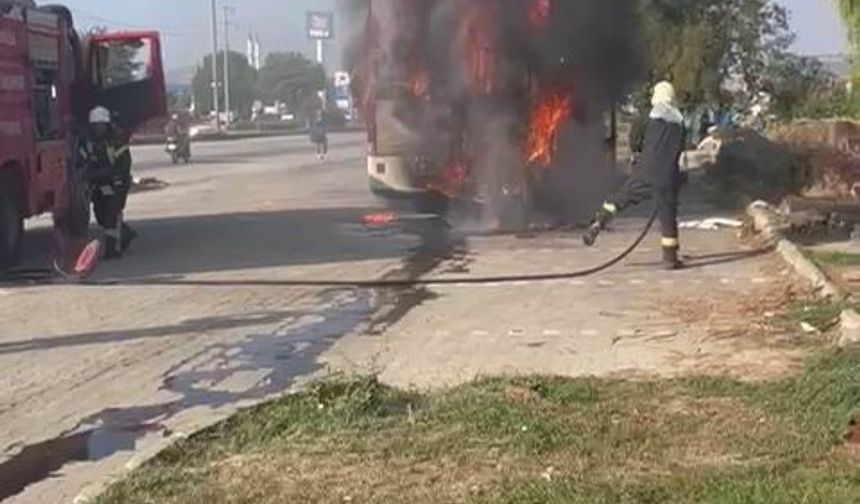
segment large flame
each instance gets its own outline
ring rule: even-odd
[[[537,103],[532,113],[526,148],[526,160],[529,165],[548,166],[553,162],[557,148],[558,136],[561,126],[568,121],[572,114],[573,96],[571,92],[561,92],[556,91],[545,94]]]

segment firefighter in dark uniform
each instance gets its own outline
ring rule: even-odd
[[[652,109],[649,115],[637,161],[634,151],[634,173],[617,194],[607,200],[583,237],[584,244],[593,246],[600,233],[618,214],[631,207],[651,199],[656,199],[662,234],[663,263],[666,270],[675,270],[683,266],[679,258],[678,208],[679,193],[682,181],[680,158],[683,152],[686,137],[683,114],[677,109],[675,90],[671,83],[663,81],[655,86],[652,101]],[[640,136],[633,133],[633,151],[637,149],[635,137]]]
[[[87,176],[90,184],[95,217],[98,223],[105,231],[105,259],[113,259],[121,257],[136,237],[136,233],[123,219],[128,195],[132,184],[131,170],[132,160],[128,144],[121,139],[113,124],[110,111],[103,107],[97,107],[90,112],[88,136],[80,148],[80,155],[87,168]]]

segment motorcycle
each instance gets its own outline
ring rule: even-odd
[[[187,141],[183,142],[176,137],[172,137],[167,138],[166,152],[171,158],[173,164],[178,164],[180,160],[184,161],[187,165],[190,161],[191,156],[190,151],[190,147]]]

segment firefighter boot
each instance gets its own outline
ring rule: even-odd
[[[662,261],[663,269],[667,271],[673,271],[681,269],[685,266],[679,257],[679,246],[665,246],[662,248],[663,254],[663,259]]]
[[[583,241],[586,246],[591,247],[596,243],[597,239],[607,224],[613,220],[617,212],[617,207],[614,205],[606,203],[598,213],[589,226],[583,236]]]
[[[126,223],[123,223],[122,227],[123,227],[122,233],[121,248],[122,252],[128,251],[133,241],[138,237],[138,233]]]

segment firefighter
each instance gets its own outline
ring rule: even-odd
[[[130,188],[132,183],[131,170],[132,161],[129,146],[121,138],[112,122],[110,111],[103,107],[96,107],[90,112],[88,134],[80,149],[80,155],[87,168],[87,176],[90,184],[95,215],[98,223],[105,231],[105,259],[120,258],[138,234],[124,221],[124,212]]]
[[[686,136],[683,115],[677,107],[675,90],[671,83],[664,81],[655,86],[652,99],[652,108],[648,118],[640,153],[634,165],[633,175],[612,198],[606,201],[584,235],[583,240],[587,246],[593,246],[602,230],[620,213],[629,208],[651,199],[656,199],[662,234],[663,265],[666,270],[675,270],[684,266],[679,258],[678,200],[682,177],[679,163],[683,150]]]

